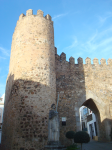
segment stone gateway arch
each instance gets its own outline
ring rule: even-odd
[[[85,59],[86,63],[87,64],[83,64],[83,59],[79,57],[76,65],[73,57],[70,57],[69,62],[66,59],[66,55],[67,54],[63,53],[59,56],[57,53],[57,49],[54,45],[54,32],[53,23],[52,19],[50,15],[43,16],[43,12],[40,10],[37,11],[37,15],[33,15],[33,12],[30,8],[26,13],[26,17],[23,13],[20,16],[15,29],[12,40],[11,53],[10,61],[9,72],[6,83],[6,87],[4,113],[3,124],[2,141],[2,145],[5,150],[42,150],[47,143],[48,139],[48,117],[50,108],[52,104],[56,104],[56,100],[59,92],[59,105],[58,109],[60,122],[60,139],[61,143],[65,145],[69,144],[69,141],[66,139],[65,134],[67,131],[72,130],[76,131],[80,130],[79,113],[79,108],[84,105],[90,108],[96,114],[98,130],[99,140],[110,140],[110,136],[109,136],[112,125],[112,59],[108,59],[108,64],[106,64],[106,60],[102,58],[99,65],[98,59],[96,57],[93,61],[93,65],[90,58]],[[63,122],[63,118],[67,118]]]

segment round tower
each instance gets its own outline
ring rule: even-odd
[[[26,12],[26,16],[23,14],[21,14],[18,21],[13,35],[12,42],[10,62],[9,73],[7,81],[6,92],[6,97],[4,118],[2,142],[6,144],[5,149],[25,150],[31,148],[34,150],[41,149],[45,145],[47,141],[48,131],[48,114],[51,106],[56,100],[56,86],[55,63],[55,56],[54,39],[54,35],[53,22],[51,19],[50,15],[43,16],[43,12],[40,10],[37,11],[37,15],[33,15],[33,11],[30,9]],[[8,118],[7,113],[9,116]]]

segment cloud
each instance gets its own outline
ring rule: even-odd
[[[107,46],[110,44],[112,45],[111,42],[112,44],[112,37],[109,37],[109,38],[102,40],[98,45],[97,43],[97,47],[99,47],[104,46],[102,47]]]
[[[90,37],[88,43],[92,42],[93,41],[94,41],[97,36],[97,35],[98,34],[96,30],[95,34]]]
[[[65,49],[70,50],[77,46],[78,42],[76,37],[74,35],[73,42],[72,41],[71,45],[69,45],[69,46],[64,48],[64,50],[67,50]]]
[[[85,57],[85,55],[90,57],[91,58],[95,57],[99,57],[104,56],[109,58],[112,53],[111,50],[112,52],[112,27],[111,27],[107,29],[106,29],[101,32],[100,33],[97,29],[96,32],[92,35],[90,35],[86,41],[81,41],[81,40],[76,38],[76,37],[72,40],[71,45],[68,46],[63,49],[67,51],[65,52],[74,53],[72,54],[73,58],[75,55],[75,59],[77,57]],[[74,52],[75,49],[75,53],[72,52]]]
[[[105,52],[107,53],[109,50],[109,54],[112,54],[112,46],[111,45],[107,47],[105,47],[102,51],[102,53],[106,53]]]
[[[92,54],[92,53],[96,54],[100,53],[104,55],[106,54],[107,55],[106,53],[110,51],[112,51],[112,36],[107,36],[106,38],[106,35],[109,35],[107,34],[112,33],[112,28],[110,28],[101,32],[99,32],[97,31],[94,35],[89,38],[90,39],[85,42],[87,43],[80,43],[81,47],[82,50]]]
[[[6,49],[2,47],[0,47],[0,51],[6,56],[10,56],[10,54],[9,50]]]
[[[53,17],[52,20],[54,20],[67,15],[69,13],[63,13],[65,14],[60,14]]]
[[[101,26],[102,25],[107,21],[107,19],[112,17],[112,12],[108,12],[104,15],[106,16],[97,16],[99,20]]]
[[[5,57],[1,57],[0,55],[0,60],[3,59],[7,59]]]

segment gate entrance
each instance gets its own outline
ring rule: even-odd
[[[77,131],[82,130],[82,126],[80,122],[80,115],[79,110],[81,106],[89,108],[95,115],[96,117],[96,122],[95,120],[93,124],[94,125],[89,125],[89,129],[91,133],[91,138],[95,135],[99,136],[98,137],[98,141],[110,141],[110,133],[112,125],[112,120],[110,119],[109,112],[109,107],[101,100],[97,98],[97,97],[91,94],[90,96],[92,97],[93,96],[93,98],[89,98],[89,94],[86,93],[86,96],[81,96],[83,97],[79,100],[78,101],[77,108],[75,108],[75,112],[77,116],[77,124],[76,122],[77,127]],[[93,135],[92,126],[94,126],[95,130]],[[86,99],[87,97],[87,101]],[[79,120],[78,118],[79,116]],[[80,127],[79,125],[80,123]],[[94,99],[95,98],[97,99]]]
[[[89,134],[90,138],[90,139],[94,139],[97,140],[98,138],[97,128],[96,117],[92,110],[85,106],[81,106],[83,107],[80,107],[80,118],[81,130],[84,131],[85,131]]]

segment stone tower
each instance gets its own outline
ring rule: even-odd
[[[86,58],[84,65],[83,63],[83,59],[79,57],[78,59],[78,63],[76,64],[73,57],[70,57],[69,61],[66,60],[66,55],[67,54],[63,53],[59,56],[56,51],[57,51],[54,45],[54,34],[53,23],[51,19],[50,15],[43,17],[43,12],[40,10],[37,11],[37,15],[33,15],[32,11],[31,9],[26,12],[26,16],[23,14],[20,15],[15,31],[13,35],[11,53],[9,72],[7,79],[6,87],[4,112],[4,116],[2,134],[2,145],[4,146],[4,150],[42,150],[47,143],[48,137],[48,115],[51,105],[56,102],[56,96],[59,92],[59,102],[58,109],[60,124],[60,140],[63,145],[67,145],[71,144],[65,135],[67,131],[71,130],[75,132],[81,130],[81,126],[79,110],[80,106],[85,106],[91,109],[95,113],[96,117],[96,131],[98,131],[97,137],[101,141],[110,140],[110,133],[112,125],[112,59],[108,59],[108,64],[106,64],[106,60],[102,57],[100,65],[97,58],[93,59],[93,65],[90,58]]]
[[[26,12],[26,16],[23,14],[21,14],[18,21],[13,35],[11,51],[10,65],[9,70],[9,74],[7,79],[5,107],[3,131],[2,143],[4,144],[5,150],[24,150],[28,149],[33,150],[41,149],[45,145],[47,141],[48,129],[47,120],[48,122],[48,116],[49,110],[52,104],[55,103],[56,97],[56,86],[55,63],[55,56],[54,37],[54,33],[53,22],[50,15],[43,16],[43,12],[40,10],[37,11],[37,15],[33,15],[33,11],[30,9]]]

